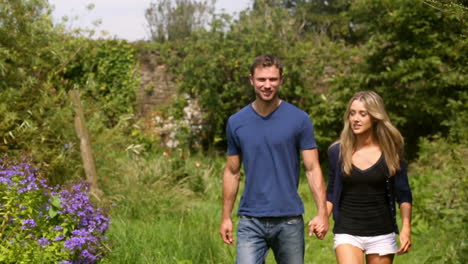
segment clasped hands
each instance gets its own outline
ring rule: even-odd
[[[312,236],[312,234],[316,234],[315,235],[318,239],[323,240],[329,228],[328,218],[326,217],[316,216],[308,223],[309,229],[309,236]]]

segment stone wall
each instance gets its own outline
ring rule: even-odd
[[[158,65],[156,52],[151,52],[141,56],[139,63],[140,69],[140,87],[137,93],[137,109],[139,117],[144,121],[144,129],[160,139],[161,147],[169,149],[173,149],[178,147],[180,143],[178,139],[180,136],[191,139],[189,143],[191,147],[196,147],[200,144],[197,139],[203,127],[202,120],[202,112],[197,100],[186,95],[183,95],[187,104],[183,109],[183,119],[177,120],[171,116],[165,116],[158,108],[166,106],[177,96],[177,89],[176,84],[172,80],[173,76],[164,64]]]
[[[137,110],[140,117],[146,116],[156,107],[165,105],[177,95],[177,88],[175,84],[172,80],[173,76],[169,73],[166,64],[158,65],[157,59],[157,55],[155,52],[142,55],[139,62],[140,70],[140,87],[137,93]]]

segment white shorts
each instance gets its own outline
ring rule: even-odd
[[[343,244],[349,244],[353,246],[357,247],[364,251],[365,254],[378,254],[382,256],[396,253],[398,249],[396,241],[396,236],[394,232],[389,234],[376,236],[355,236],[347,234],[335,234],[334,239],[334,249]]]

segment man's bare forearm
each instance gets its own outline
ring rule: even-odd
[[[328,216],[326,202],[326,189],[322,173],[320,167],[315,167],[306,173],[307,175],[308,180],[310,189],[313,195],[318,212],[318,215],[323,216]]]
[[[240,174],[239,172],[233,174],[227,167],[224,171],[223,178],[222,190],[223,196],[223,202],[222,219],[231,218],[232,211],[235,203],[239,186]]]

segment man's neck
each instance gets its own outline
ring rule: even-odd
[[[281,104],[282,100],[278,98],[276,98],[270,101],[264,101],[256,99],[252,104],[253,109],[260,115],[265,117],[272,113],[277,107]]]

